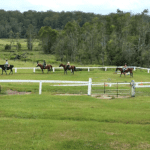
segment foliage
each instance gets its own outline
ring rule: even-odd
[[[17,43],[18,50],[21,50],[21,43]]]
[[[39,36],[42,42],[43,51],[46,53],[50,53],[51,55],[52,52],[51,47],[52,47],[54,42],[56,41],[57,35],[57,31],[56,30],[51,28],[52,27],[44,26],[46,27],[41,27],[40,31],[39,32]]]
[[[5,46],[5,50],[10,50],[11,49],[11,45],[7,44]]]
[[[0,37],[8,37],[12,48],[15,41],[18,43],[21,38],[26,37],[27,46],[28,50],[39,50],[42,45],[42,51],[46,54],[55,54],[56,60],[61,61],[80,62],[80,64],[88,64],[111,65],[124,65],[125,62],[130,66],[135,66],[150,67],[150,37],[149,33],[150,23],[150,18],[147,14],[149,10],[145,10],[138,14],[132,14],[129,12],[124,12],[118,9],[116,13],[112,13],[103,16],[90,13],[85,13],[76,11],[72,12],[61,12],[59,13],[51,11],[43,12],[30,11],[22,13],[17,11],[13,11],[7,12],[3,10],[0,10],[0,15],[5,17],[0,17]],[[40,39],[40,46],[33,48],[37,37]],[[40,36],[36,37],[37,33]]]

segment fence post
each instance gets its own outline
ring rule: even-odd
[[[135,97],[135,84],[134,80],[131,80],[131,97]]]
[[[136,70],[134,66],[134,72]]]
[[[42,92],[42,81],[40,81],[39,84],[39,96]]]
[[[148,72],[149,74],[149,70],[148,68]]]
[[[92,84],[92,78],[89,78],[88,87],[88,96],[92,95],[91,94]]]
[[[107,67],[105,67],[105,71],[107,71]]]
[[[15,73],[17,73],[17,68],[15,68]]]
[[[88,73],[90,70],[90,68],[88,68]]]
[[[35,68],[33,68],[33,72],[35,73]]]
[[[53,72],[55,72],[55,68],[53,66]]]

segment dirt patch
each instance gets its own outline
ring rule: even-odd
[[[68,96],[77,96],[86,95],[88,94],[55,94],[55,95]]]
[[[112,95],[103,94],[99,95],[93,95],[91,96],[99,99],[110,99],[123,98],[128,98],[132,96],[126,95],[128,96],[123,96],[117,95],[119,96],[115,95]]]
[[[119,96],[115,95],[112,95],[103,94],[99,95],[91,95],[91,97],[94,97],[100,99],[110,99],[123,98],[129,98],[132,96],[126,95],[128,96],[123,96],[117,95]],[[86,94],[70,94],[66,93],[68,94],[56,94],[54,95],[67,96],[75,96],[88,95]]]
[[[31,92],[20,92],[11,90],[7,90],[6,94],[9,95],[20,95],[31,94]]]

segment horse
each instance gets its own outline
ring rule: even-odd
[[[44,68],[42,64],[37,63],[37,66],[36,67],[40,66],[41,70],[42,68],[42,73],[44,73],[43,70],[44,69],[48,69],[47,72],[47,73],[52,70],[49,70],[52,69],[52,65],[48,65],[44,67],[46,68]]]
[[[66,73],[67,75],[67,70],[72,70],[73,75],[75,70],[76,72],[76,67],[74,66],[70,66],[68,69],[67,65],[60,64],[59,67],[61,67],[61,65],[64,69],[64,75]]]
[[[123,73],[124,75],[124,77],[126,73],[130,72],[130,78],[132,76],[133,78],[133,71],[132,73],[133,69],[134,68],[128,68],[123,72],[123,69],[122,68],[118,68],[117,66],[116,71],[119,70],[121,71],[120,78]]]
[[[10,70],[9,76],[10,75],[11,71],[13,75],[13,70],[11,69],[15,66],[13,65],[9,65],[7,68],[7,70]],[[4,70],[7,76],[7,73],[5,69],[5,65],[0,65],[0,68],[2,68],[2,74],[3,76],[3,72]]]

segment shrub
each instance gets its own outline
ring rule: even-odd
[[[21,44],[19,43],[17,43],[18,50],[21,50]]]
[[[5,50],[10,50],[11,49],[11,45],[7,44],[5,46]]]

